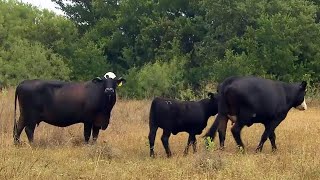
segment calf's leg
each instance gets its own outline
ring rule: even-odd
[[[166,153],[168,158],[172,156],[171,149],[170,151],[169,144],[169,138],[171,134],[171,132],[167,130],[163,130],[163,133],[161,138],[163,146],[164,146]]]
[[[187,146],[186,146],[184,151],[184,155],[187,155],[188,153],[189,148],[192,143],[193,146],[193,150],[195,154],[196,150],[196,146],[195,142],[196,144],[196,139],[194,134],[189,133],[189,138],[188,139]]]

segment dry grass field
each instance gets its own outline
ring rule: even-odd
[[[167,159],[160,138],[162,130],[158,130],[155,147],[156,159],[149,159],[148,138],[148,114],[151,101],[118,101],[112,113],[110,124],[106,131],[101,131],[96,145],[83,145],[83,124],[77,124],[63,129],[42,123],[35,129],[35,145],[31,147],[27,142],[26,133],[22,133],[22,146],[18,147],[14,146],[12,137],[13,121],[14,92],[11,90],[5,93],[0,93],[0,179],[282,179],[320,179],[320,105],[314,102],[309,103],[309,109],[303,112],[292,109],[287,117],[276,130],[278,150],[276,153],[271,153],[270,141],[267,141],[262,153],[254,153],[255,148],[263,131],[262,125],[254,125],[249,128],[245,127],[242,132],[243,140],[246,146],[246,152],[242,154],[238,152],[230,131],[230,122],[227,132],[225,151],[217,150],[218,138],[215,139],[216,147],[209,151],[205,149],[203,140],[198,135],[198,152],[194,155],[191,150],[189,155],[184,157],[183,152],[187,139],[187,133],[181,133],[170,138],[170,142],[173,158]],[[209,121],[210,126],[213,121],[213,116]]]

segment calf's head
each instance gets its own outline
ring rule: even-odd
[[[208,95],[210,101],[209,106],[210,104],[210,115],[213,116],[217,114],[218,112],[218,102],[219,96],[220,95],[216,94],[209,92]]]
[[[306,88],[307,84],[304,80],[303,82],[296,86],[297,89],[294,102],[293,106],[297,109],[300,110],[306,110],[307,108],[307,106],[305,100]]]

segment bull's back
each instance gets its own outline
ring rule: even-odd
[[[80,121],[80,117],[79,113],[81,108],[72,109],[71,111],[66,107],[69,107],[70,103],[68,104],[66,100],[64,103],[58,103],[56,100],[56,93],[65,86],[71,84],[66,82],[60,81],[31,80],[25,80],[18,85],[16,89],[21,110],[25,117],[33,118],[38,123],[41,121],[43,121],[53,125],[61,126],[65,126],[76,123]]]
[[[232,82],[225,86],[223,91],[224,99],[227,103],[226,105],[229,112],[237,111],[241,108],[245,108],[250,110],[255,114],[260,114],[264,116],[273,114],[276,110],[279,104],[283,104],[285,100],[284,97],[283,89],[279,83],[271,80],[255,77],[244,77],[236,79]]]

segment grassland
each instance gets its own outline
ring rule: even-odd
[[[279,150],[273,154],[268,140],[262,153],[253,153],[263,131],[262,125],[254,125],[249,128],[244,128],[242,135],[246,148],[246,153],[242,154],[238,152],[230,131],[230,123],[227,131],[226,146],[224,151],[214,149],[209,151],[205,150],[203,140],[199,138],[198,143],[199,151],[195,154],[191,153],[184,158],[183,152],[187,139],[187,133],[181,133],[170,138],[170,143],[173,154],[173,158],[167,159],[160,139],[162,130],[158,130],[155,150],[157,154],[155,159],[149,159],[148,140],[148,113],[151,101],[118,101],[112,113],[110,125],[106,131],[101,131],[97,145],[83,145],[83,125],[79,124],[63,128],[54,127],[43,122],[35,129],[35,145],[31,147],[27,142],[25,132],[22,133],[22,146],[16,148],[13,144],[12,131],[13,123],[13,90],[0,94],[0,179],[292,179],[320,179],[320,107],[318,103],[310,102],[308,110],[303,112],[292,109],[285,121],[280,124],[276,131],[277,137],[277,143]],[[209,121],[209,125],[214,121],[213,116]],[[214,144],[218,144],[217,137]]]

